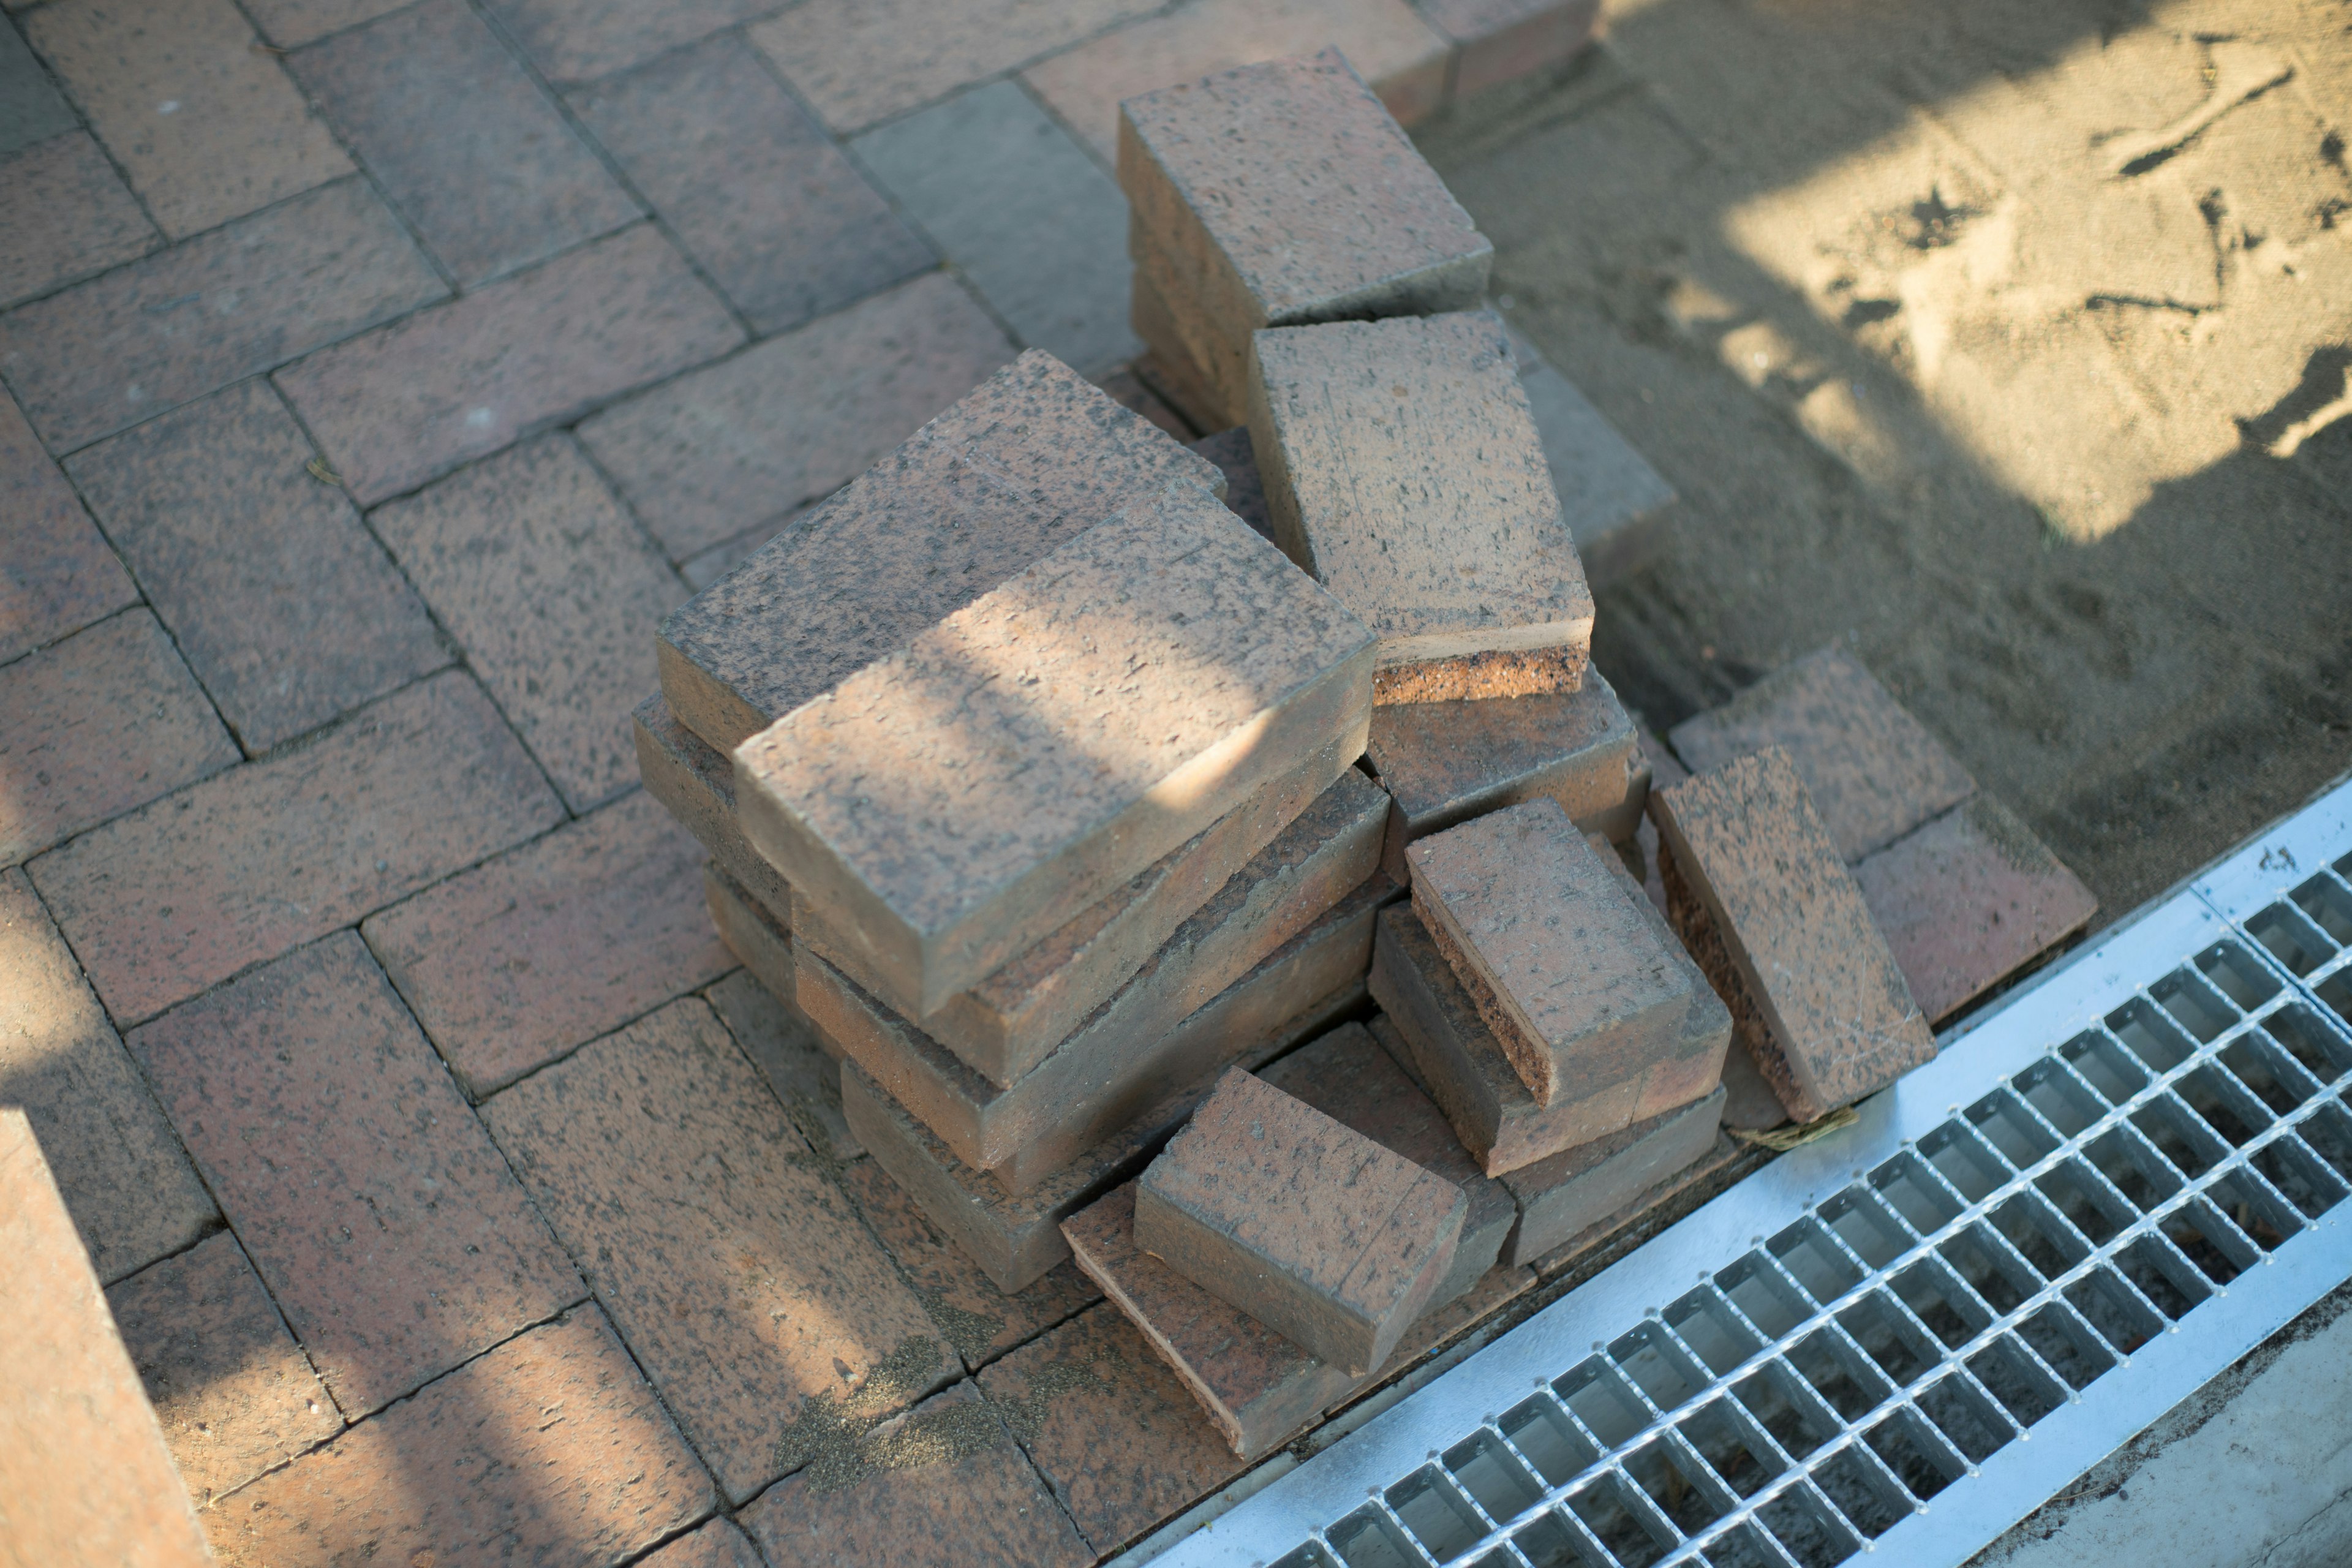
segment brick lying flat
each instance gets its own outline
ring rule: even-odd
[[[0,1087],[7,1101],[27,1113],[93,1268],[102,1280],[114,1281],[194,1241],[215,1218],[215,1210],[173,1132],[21,870],[0,872]]]
[[[1609,867],[1577,831],[1558,802],[1547,796],[1472,820],[1409,846],[1414,910],[1540,1107],[1583,1097],[1634,1076],[1671,1051],[1696,986]]]
[[[1279,834],[1176,930],[1145,965],[1060,1047],[1008,1087],[994,1085],[802,945],[799,1001],[817,1024],[971,1164],[991,1169],[1055,1128],[1067,1132],[1088,1124],[1160,1060],[1182,1056],[1190,1019],[1319,921],[1374,875],[1385,805],[1359,774],[1342,777],[1323,798]],[[1294,1000],[1322,994],[1321,985]]]
[[[1980,793],[1855,864],[1853,876],[1912,994],[1930,1025],[1939,1024],[2004,978],[2084,925],[2097,908],[2096,897],[2026,826],[1990,795]]]
[[[720,1515],[639,1561],[638,1568],[767,1568],[756,1549],[733,1521]]]
[[[706,863],[702,881],[705,903],[711,923],[727,950],[765,987],[780,997],[793,998],[798,991],[797,962],[793,933],[778,918],[715,863]]]
[[[669,617],[661,633],[661,689],[678,719],[724,752],[963,608],[1138,498],[1153,495],[1179,476],[1215,485],[1217,470],[1051,358],[1033,350],[981,384],[823,506]],[[927,312],[949,303],[917,283],[891,299]]]
[[[270,43],[289,50],[399,7],[396,0],[248,0],[243,8],[251,16]]]
[[[1502,1255],[1507,1265],[1530,1264],[1581,1231],[1616,1213],[1641,1194],[1687,1167],[1715,1144],[1725,1092],[1719,1088],[1691,1103],[1506,1173],[1501,1179],[1517,1205],[1517,1223]]]
[[[11,1263],[0,1279],[0,1318],[9,1324],[9,1352],[0,1359],[0,1495],[8,1498],[7,1547],[19,1562],[64,1564],[132,1563],[165,1568],[201,1568],[210,1558],[158,1425],[25,1114],[12,1106],[0,1110],[0,1243]]]
[[[203,1521],[222,1568],[257,1568],[293,1562],[461,1563],[492,1542],[513,1561],[614,1566],[709,1511],[713,1500],[709,1480],[599,1311],[590,1307],[518,1336],[206,1510]]]
[[[342,1429],[341,1418],[235,1237],[225,1231],[118,1284],[108,1292],[109,1307],[156,1413],[167,1446],[191,1497],[203,1506]]]
[[[847,1399],[896,1354],[949,1372],[930,1320],[835,1189],[816,1170],[763,1082],[702,1001],[690,997],[586,1048],[490,1100],[484,1116],[559,1235],[587,1268],[597,1296],[733,1502],[751,1498],[782,1470],[777,1441],[807,1402]]]
[[[127,1039],[223,1209],[344,1412],[353,1418],[380,1407],[582,1296],[579,1279],[356,934],[345,932],[295,952],[131,1033]]]
[[[1574,689],[1582,677],[1594,608],[1498,319],[1483,311],[1333,323],[1261,331],[1253,341],[1248,421],[1277,542],[1295,561],[1367,621],[1381,640],[1380,666],[1402,680],[1388,700],[1523,695],[1533,689]],[[1409,667],[1453,660],[1445,679]],[[1505,656],[1491,671],[1465,656]]]
[[[1422,13],[1457,46],[1451,90],[1454,96],[1463,97],[1555,67],[1572,58],[1591,41],[1600,12],[1599,0],[1422,0]]]
[[[790,925],[790,887],[743,837],[736,817],[732,763],[677,721],[658,694],[640,704],[633,713],[632,725],[639,772],[647,791],[696,837],[714,860],[777,921]]]
[[[770,10],[769,0],[683,0],[654,8],[630,4],[625,0],[495,0],[489,6],[543,74],[557,83],[585,81],[607,76]]]
[[[1789,1121],[1789,1113],[1765,1078],[1744,1042],[1727,1053],[1722,1083],[1727,1094],[1722,1121],[1724,1127],[1748,1131],[1761,1131],[1783,1125]]]
[[[866,1152],[843,1116],[839,1065],[794,1004],[778,996],[747,971],[737,971],[704,992],[744,1054],[759,1068],[796,1127],[821,1156],[841,1163],[856,1160]]]
[[[29,650],[90,624],[137,599],[139,592],[11,398],[0,391],[0,663],[12,661]]]
[[[341,491],[307,471],[315,451],[271,387],[257,379],[238,384],[81,451],[66,465],[182,651],[247,748],[257,754],[449,661],[426,610]]]
[[[944,1568],[988,1568],[1013,1563],[1048,1568],[1084,1568],[1097,1558],[1055,1500],[996,1409],[966,1382],[850,1440],[772,1489],[744,1512],[741,1520],[773,1568],[813,1568],[854,1563],[919,1562]]]
[[[1130,283],[1130,326],[1148,352],[1135,363],[1139,377],[1195,428],[1221,426],[1244,416],[1245,401],[1231,413],[1225,408],[1225,399],[1179,330],[1174,309],[1160,291],[1159,279],[1164,268],[1155,251],[1136,258]],[[1130,225],[1131,244],[1136,233]]]
[[[345,924],[562,820],[562,807],[492,708],[466,676],[448,672],[383,700],[311,744],[226,773],[93,831],[34,864],[31,876],[116,1019],[143,1018],[239,971]]]
[[[222,770],[240,758],[237,749],[152,614],[142,606],[102,622],[0,669],[0,761],[9,785],[0,795],[0,864],[15,864],[82,830]]]
[[[1668,738],[1684,763],[1700,773],[1772,745],[1784,749],[1842,858],[1855,862],[1958,804],[1976,790],[1969,773],[1855,660],[1834,644],[1782,668],[1721,707],[1674,727]]]
[[[1808,1122],[1876,1090],[1936,1055],[1935,1041],[1788,752],[1774,745],[1651,795],[1667,852],[1666,884],[1676,928],[1729,1006],[1759,1066],[1796,1120]]]
[[[1247,426],[1240,426],[1192,442],[1192,449],[1210,460],[1225,475],[1227,485],[1225,505],[1263,537],[1273,539],[1272,527],[1263,484]]]
[[[64,132],[21,151],[0,151],[0,205],[12,212],[42,212],[48,222],[13,224],[0,240],[0,307],[42,293],[141,256],[160,241],[158,235],[93,139],[75,126],[68,110]],[[46,73],[26,57],[32,79],[47,91]],[[12,97],[22,89],[14,79],[0,82],[0,97]],[[13,37],[0,42],[0,51],[16,43]]]
[[[60,96],[43,66],[12,27],[0,40],[0,156],[7,156],[78,129],[79,118]]]

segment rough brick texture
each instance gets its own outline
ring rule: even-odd
[[[709,919],[724,946],[765,986],[781,998],[796,998],[798,981],[794,937],[782,921],[714,863],[705,863],[703,890]]]
[[[790,886],[744,839],[736,817],[732,763],[677,721],[658,694],[638,705],[631,720],[639,772],[647,791],[696,837],[713,859],[775,919],[789,926]]]
[[[0,392],[0,662],[10,662],[35,647],[79,629],[134,601],[139,596],[126,572],[31,430],[13,399]]]
[[[0,206],[14,213],[40,212],[43,222],[12,224],[0,240],[0,305],[14,303],[142,255],[159,241],[155,231],[92,138],[74,127],[68,111],[64,133],[12,153],[0,151]],[[0,80],[0,96],[12,97],[24,89],[16,79]],[[32,78],[45,89],[47,84],[39,66],[27,61]],[[15,41],[0,39],[0,51]]]
[[[840,1163],[856,1160],[866,1151],[848,1128],[843,1112],[839,1063],[793,1003],[776,994],[747,971],[736,971],[703,993],[747,1057],[760,1068],[797,1128],[820,1156]]]
[[[1619,1212],[1643,1193],[1689,1166],[1715,1144],[1724,1100],[1724,1091],[1719,1089],[1688,1104],[1506,1173],[1501,1180],[1517,1205],[1517,1223],[1502,1255],[1505,1264],[1528,1265],[1582,1231]]]

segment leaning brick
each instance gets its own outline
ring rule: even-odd
[[[1507,1173],[1501,1180],[1518,1205],[1518,1220],[1502,1257],[1507,1264],[1528,1264],[1619,1210],[1643,1192],[1683,1171],[1715,1144],[1725,1095],[1720,1087],[1700,1100]]]

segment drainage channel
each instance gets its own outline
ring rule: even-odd
[[[1907,1565],[1959,1564],[2352,1274],[2352,784],[2285,819],[1968,1026],[1930,1063],[1865,1105],[1857,1125],[1783,1157],[1156,1559],[1161,1568],[1823,1568],[1866,1550]]]

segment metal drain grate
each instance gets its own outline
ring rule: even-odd
[[[2021,993],[1867,1107],[1858,1126],[1781,1159],[1158,1559],[1171,1568],[1275,1564],[1276,1568],[1823,1568],[1867,1549],[1906,1564],[1958,1564],[2352,1273],[2352,784],[2332,793]]]

